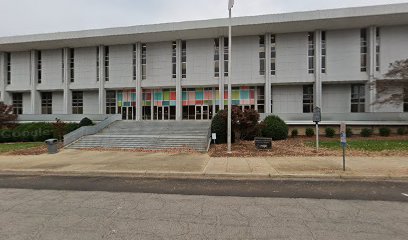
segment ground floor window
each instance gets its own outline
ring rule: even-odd
[[[182,112],[182,116],[184,120],[207,120],[212,119],[214,112],[214,101],[216,94],[214,88],[183,88],[182,91],[182,105],[183,103]]]
[[[136,118],[136,101],[137,97],[135,89],[131,89],[129,90],[125,90],[117,91],[116,94],[116,103],[118,111],[118,114],[121,114],[123,120],[135,120]],[[113,99],[113,92],[111,96]]]
[[[312,113],[313,111],[313,105],[314,105],[313,101],[314,95],[313,91],[314,89],[313,85],[304,85],[303,88],[303,113]]]
[[[408,112],[408,87],[406,87],[404,88],[403,103],[403,110],[404,112]]]
[[[256,86],[257,92],[257,97],[256,95],[257,101],[257,109],[258,113],[265,113],[265,88],[262,86],[258,86],[257,88]]]
[[[365,112],[365,85],[363,84],[356,84],[351,86],[351,111],[352,113]]]
[[[52,114],[52,93],[50,92],[44,92],[42,93],[41,94],[41,113],[44,114]]]
[[[74,91],[72,94],[72,113],[75,114],[83,114],[83,92],[81,91]]]
[[[13,93],[12,95],[13,113],[16,114],[23,114],[23,94],[21,93]]]
[[[117,103],[116,102],[116,91],[107,91],[106,94],[106,114],[116,114]]]
[[[142,120],[176,120],[176,89],[144,89],[142,93]]]
[[[273,87],[271,87],[270,94],[270,112],[273,113]]]

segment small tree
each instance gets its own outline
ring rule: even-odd
[[[0,102],[0,129],[4,127],[6,127],[12,125],[17,118],[17,115],[13,114],[13,108],[11,105],[7,105],[2,102]]]

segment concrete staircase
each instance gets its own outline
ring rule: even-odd
[[[202,152],[206,152],[208,145],[208,135],[210,127],[210,121],[142,121],[138,122],[134,121],[117,121],[112,124],[98,133],[94,135],[85,136],[67,147],[74,149],[97,148],[141,149],[154,150],[177,149],[191,149]]]

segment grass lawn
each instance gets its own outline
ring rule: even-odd
[[[372,152],[388,150],[399,151],[408,151],[408,141],[400,140],[348,140],[348,148],[357,150],[370,151]],[[337,149],[341,149],[341,145],[339,141],[320,141],[320,146],[324,148],[335,150]],[[315,146],[315,142],[311,141],[308,141],[304,144],[311,147]]]
[[[25,149],[30,148],[32,148],[44,145],[44,143],[38,142],[30,142],[28,143],[16,143],[4,144],[0,144],[0,153],[10,152],[13,151]]]

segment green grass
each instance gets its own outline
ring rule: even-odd
[[[347,146],[351,149],[375,152],[387,150],[398,151],[408,151],[408,141],[396,140],[349,140]],[[334,150],[341,150],[341,145],[339,141],[320,141],[319,145],[323,148]],[[304,143],[308,146],[314,147],[316,142],[309,141]]]
[[[4,144],[0,144],[0,153],[12,152],[13,151],[19,150],[36,147],[43,145],[45,143],[37,142],[31,142],[27,143],[16,143]]]

